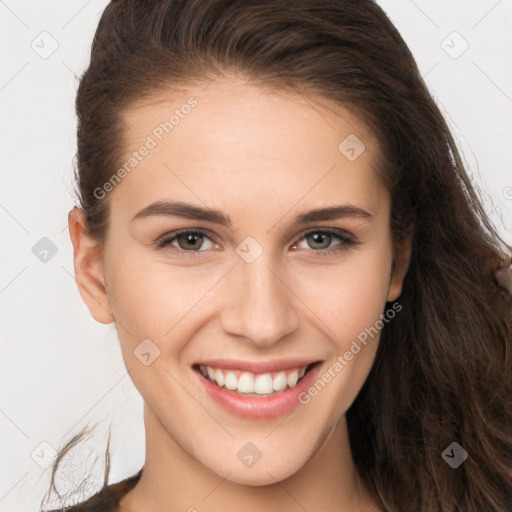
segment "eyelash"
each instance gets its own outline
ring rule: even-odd
[[[175,252],[181,256],[188,257],[197,257],[200,253],[206,251],[196,250],[188,251],[174,247],[170,245],[179,235],[186,234],[198,235],[198,234],[206,236],[211,239],[209,232],[200,228],[190,229],[186,228],[169,233],[168,233],[156,241],[156,246],[160,249],[172,248]],[[361,243],[335,230],[329,229],[323,229],[305,232],[294,244],[312,234],[327,234],[336,237],[342,242],[337,249],[311,249],[313,252],[318,253],[322,257],[326,257],[339,254],[349,248],[360,244]]]

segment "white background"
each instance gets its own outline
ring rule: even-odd
[[[0,226],[2,230],[0,288],[0,317],[2,349],[0,372],[1,393],[0,402],[0,512],[35,512],[49,484],[52,457],[82,426],[99,422],[93,442],[76,454],[76,482],[82,479],[81,471],[89,471],[86,451],[96,450],[101,461],[95,473],[101,474],[107,429],[112,423],[113,455],[110,484],[125,478],[139,470],[144,460],[144,435],[142,419],[142,401],[125,371],[114,326],[95,323],[81,299],[73,277],[72,248],[67,229],[67,213],[74,205],[70,178],[73,167],[76,125],[73,107],[78,78],[87,65],[93,34],[107,0],[53,1],[0,0],[2,63],[0,72],[1,152]],[[512,185],[510,145],[512,141],[512,87],[511,56],[512,0],[379,0],[410,47],[429,86],[456,137],[475,182],[481,185],[488,210],[505,240],[512,241],[512,195],[506,195]],[[45,236],[57,247],[57,253],[44,264],[32,252],[33,246]],[[42,58],[30,45],[47,49],[58,42],[57,50],[47,58]],[[446,53],[443,46],[454,54],[463,49],[464,39],[470,47],[456,60]],[[451,35],[456,30],[462,38]]]

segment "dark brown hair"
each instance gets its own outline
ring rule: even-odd
[[[98,199],[93,192],[117,172],[123,149],[123,124],[119,114],[133,102],[156,97],[162,91],[189,87],[221,77],[240,77],[256,85],[324,98],[353,110],[377,135],[382,153],[378,167],[392,200],[391,225],[395,249],[408,234],[412,236],[412,256],[400,299],[403,311],[383,328],[376,358],[369,377],[347,414],[351,445],[357,469],[385,512],[479,512],[512,510],[512,382],[511,373],[512,296],[495,282],[494,271],[510,264],[512,248],[502,240],[484,210],[480,195],[470,180],[447,124],[422,78],[411,52],[381,8],[372,0],[112,0],[103,13],[93,41],[90,65],[81,78],[76,99],[78,121],[77,180],[80,207],[85,211],[90,235],[103,242],[108,233],[109,198]],[[452,469],[440,454],[455,441],[470,455],[458,468]]]

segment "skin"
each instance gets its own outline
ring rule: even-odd
[[[208,399],[190,365],[213,357],[260,361],[297,357],[323,361],[319,376],[347,351],[358,334],[374,324],[385,310],[385,302],[399,299],[410,256],[410,243],[400,249],[400,259],[393,274],[389,195],[377,177],[378,143],[360,119],[346,109],[316,97],[273,91],[232,78],[184,91],[168,91],[156,101],[134,104],[124,112],[126,157],[142,145],[154,128],[193,96],[199,103],[109,194],[111,223],[104,246],[86,235],[83,211],[74,208],[68,216],[76,279],[82,297],[94,318],[104,324],[115,322],[127,371],[143,397],[146,435],[146,458],[141,481],[120,501],[123,512],[240,510],[241,503],[246,512],[269,510],[379,511],[356,473],[350,450],[345,414],[366,379],[375,356],[379,337],[373,338],[309,404],[297,406],[287,417],[253,420],[236,417]],[[135,214],[152,202],[169,199],[217,208],[232,218],[231,229],[211,222],[161,215],[132,220]],[[372,220],[350,217],[312,222],[297,229],[290,222],[299,213],[330,204],[352,204],[372,213]],[[162,249],[154,244],[162,235],[183,228],[204,228],[211,234],[190,243],[184,236]],[[367,148],[355,161],[349,161],[337,148],[349,134],[356,134]],[[249,265],[235,250],[248,235],[261,245],[263,253]],[[143,339],[151,339],[161,354],[147,367],[133,354]],[[317,241],[310,235],[328,228],[342,230],[360,242],[355,246],[344,246],[336,236]],[[259,449],[263,457],[250,468],[241,463],[236,454],[249,440]],[[198,247],[200,253],[191,258],[181,254]],[[337,253],[321,256],[321,250],[341,248]]]

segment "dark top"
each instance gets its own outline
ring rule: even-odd
[[[119,502],[124,495],[136,485],[142,473],[142,468],[138,473],[128,478],[117,483],[105,486],[96,494],[92,496],[85,501],[63,509],[48,511],[51,512],[119,512]]]

